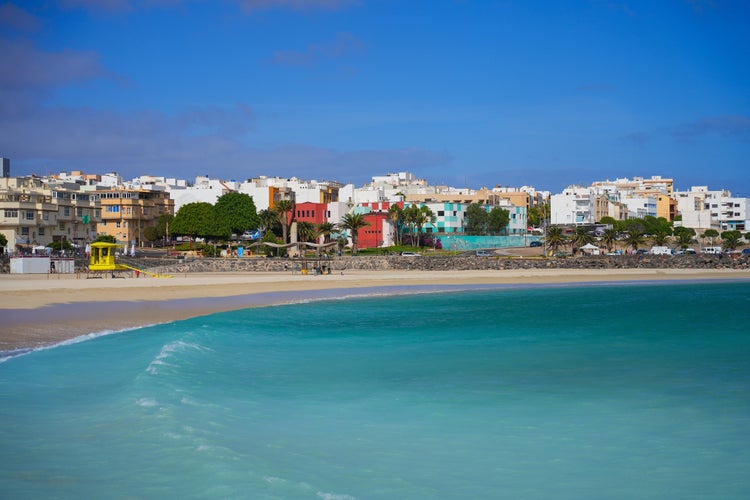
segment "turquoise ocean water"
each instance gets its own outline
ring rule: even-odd
[[[0,364],[0,498],[748,498],[750,494],[750,282],[512,288],[322,301],[236,311],[129,331],[12,358]]]

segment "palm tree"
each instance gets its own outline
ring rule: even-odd
[[[298,236],[300,241],[305,242],[309,242],[315,239],[316,234],[316,230],[314,224],[306,221],[298,222],[297,228]]]
[[[645,237],[642,233],[635,229],[631,229],[631,230],[627,232],[625,236],[624,241],[627,245],[631,247],[633,251],[637,251],[639,246],[645,243]]]
[[[423,227],[426,223],[434,224],[436,220],[436,216],[435,215],[430,208],[425,205],[421,205],[419,209],[414,212],[413,217],[413,223],[416,229],[417,243],[417,247],[421,246],[421,235]]]
[[[267,231],[271,231],[275,225],[279,223],[279,219],[278,215],[274,210],[270,209],[265,209],[258,212],[259,224],[259,228],[264,235]]]
[[[345,214],[339,224],[340,229],[349,230],[352,238],[352,254],[357,254],[358,230],[369,225],[368,221],[366,222],[363,214]]]
[[[562,227],[558,226],[549,226],[546,231],[545,242],[546,240],[546,245],[550,248],[553,253],[557,253],[560,247],[565,245],[567,243],[562,231]]]
[[[729,230],[721,233],[722,242],[722,246],[724,250],[732,251],[742,244],[740,240],[742,236],[741,232],[737,230]]]
[[[601,240],[606,246],[609,252],[611,252],[613,247],[619,239],[619,232],[613,228],[609,228],[604,231],[603,235]]]
[[[674,229],[674,235],[678,244],[682,249],[686,249],[691,245],[696,234],[694,229],[682,226],[680,226]]]
[[[335,225],[329,222],[323,222],[317,226],[316,231],[316,241],[323,237],[323,243],[329,243],[331,234],[335,231]]]
[[[393,222],[395,229],[395,242],[397,245],[401,245],[401,230],[404,223],[404,211],[399,205],[394,203],[394,204],[390,206],[389,211],[388,210],[390,220]]]
[[[282,226],[282,235],[283,244],[288,243],[288,232],[290,221],[288,213],[293,211],[294,205],[291,200],[284,199],[276,202],[276,212],[279,218],[278,220]],[[293,215],[292,218],[293,221]]]
[[[571,241],[572,245],[578,248],[580,248],[594,241],[594,237],[590,234],[587,228],[581,226],[576,228],[575,233]]]

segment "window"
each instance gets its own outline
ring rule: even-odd
[[[439,217],[443,217],[445,213],[444,211],[437,211],[437,216]]]
[[[76,216],[81,217],[83,214],[83,208],[76,208]]]
[[[58,227],[60,231],[64,231],[65,227],[65,223],[64,222],[60,222]]]
[[[43,212],[42,215],[42,220],[47,221],[49,220],[49,213],[47,212]]]
[[[33,221],[34,219],[34,212],[32,211],[26,211],[25,218],[28,221]]]
[[[39,231],[39,236],[44,236],[45,234],[45,229],[44,227],[40,227],[38,231]]]
[[[22,236],[27,236],[28,238],[29,232],[29,228],[27,227],[23,227],[21,232]]]
[[[63,208],[63,215],[67,217],[68,216],[70,216],[70,207],[66,206],[64,207]]]
[[[5,209],[4,214],[5,217],[8,218],[18,218],[18,211],[13,209]]]
[[[112,206],[107,206],[107,212],[112,213],[119,213],[120,211],[120,206],[118,205],[110,205]]]
[[[120,228],[121,227],[121,223],[122,222],[118,221],[116,223],[116,228]]]

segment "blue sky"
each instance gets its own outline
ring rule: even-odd
[[[701,184],[750,198],[750,1],[737,0],[255,0],[28,0],[0,4],[0,156],[12,158],[12,175],[78,170],[101,173],[115,170],[127,178],[142,174],[192,178],[198,175],[240,180],[262,175],[361,183],[388,172],[410,171],[434,184],[481,187],[529,185],[558,192],[568,185],[609,178],[658,175],[674,178],[679,189]]]

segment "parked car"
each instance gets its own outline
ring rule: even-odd
[[[543,245],[541,241],[533,241],[528,245],[531,247],[540,247]]]
[[[474,254],[478,257],[490,257],[494,256],[494,253],[484,250],[477,250]]]
[[[415,252],[404,251],[399,254],[404,257],[420,257],[421,255]]]
[[[749,254],[750,252],[750,248],[746,248],[742,250],[742,253],[745,254]]]

